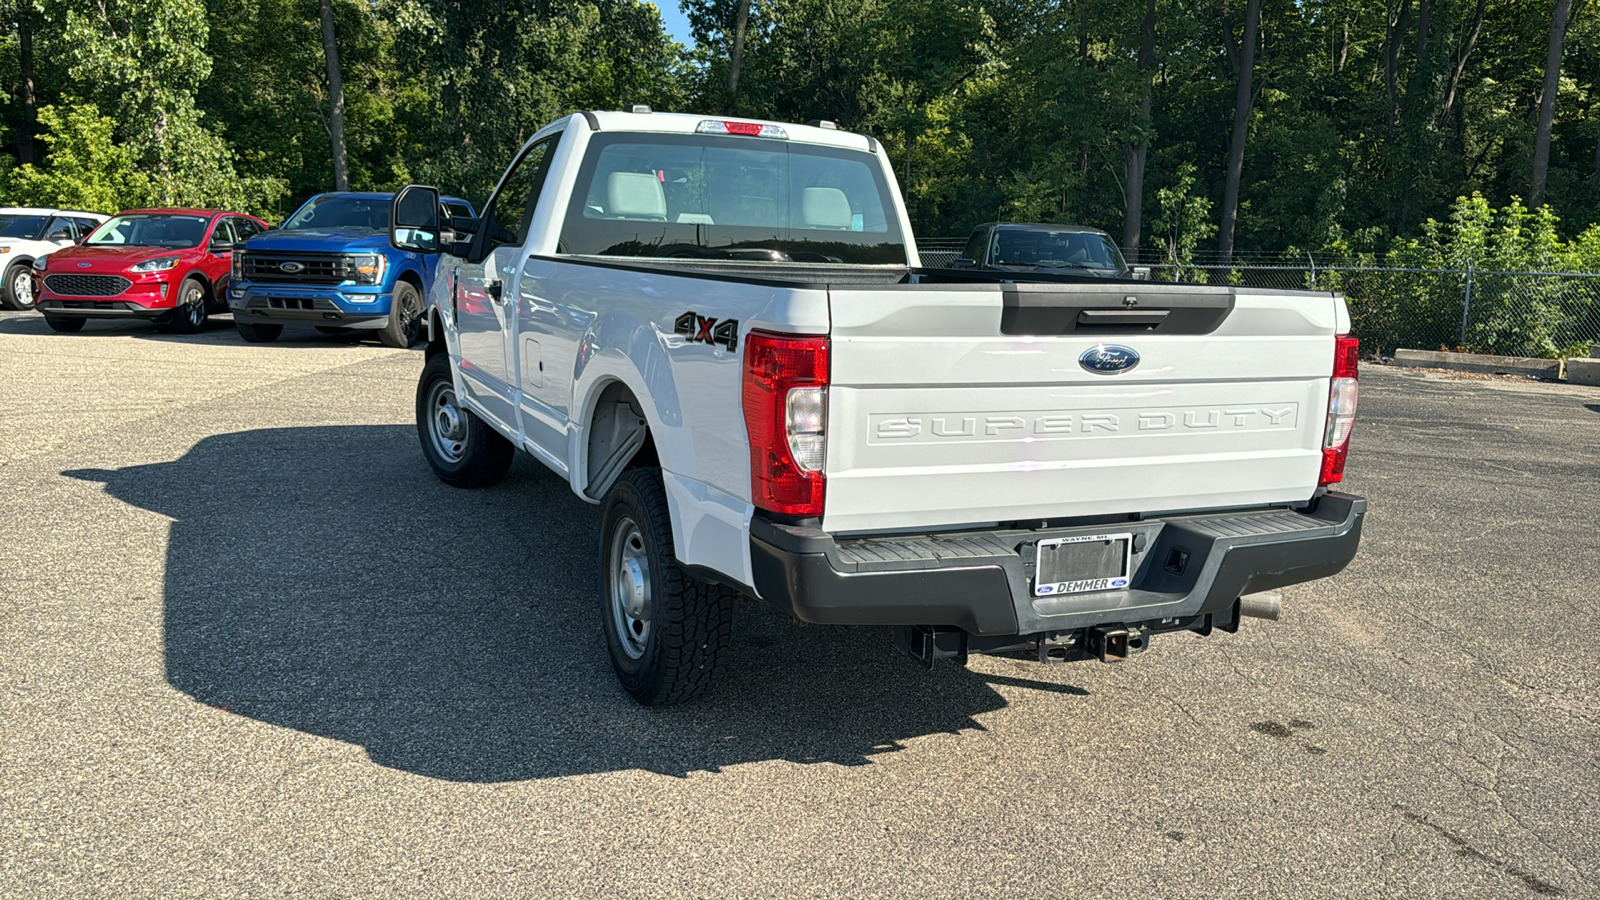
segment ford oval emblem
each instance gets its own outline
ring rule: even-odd
[[[1135,350],[1121,345],[1101,344],[1086,350],[1079,358],[1080,366],[1090,372],[1098,374],[1119,374],[1130,370],[1137,366],[1140,361],[1140,356]]]
[[[81,262],[76,265],[80,268],[91,268],[93,264],[85,262]]]
[[[289,274],[296,274],[302,272],[307,267],[302,263],[293,260],[280,263],[278,267],[282,272]]]

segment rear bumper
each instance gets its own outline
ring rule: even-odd
[[[1366,505],[1363,498],[1330,492],[1306,510],[1275,509],[1172,517],[1123,523],[1031,530],[992,530],[892,538],[837,539],[819,529],[777,524],[757,516],[750,524],[753,587],[765,600],[790,607],[802,621],[833,624],[951,626],[979,636],[1031,635],[1111,624],[1144,626],[1156,631],[1189,628],[1213,615],[1221,622],[1234,622],[1233,603],[1242,595],[1334,575],[1355,557]],[[1112,531],[1134,533],[1133,582],[1127,590],[1034,597],[1030,577],[1034,545],[1047,538]]]

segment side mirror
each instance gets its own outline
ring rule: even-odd
[[[230,252],[234,249],[234,245],[225,241],[213,241],[209,248],[209,252],[216,254]]]
[[[413,184],[402,188],[391,201],[389,220],[389,239],[392,246],[399,249],[425,253],[439,252],[441,248],[440,193],[438,188]]]
[[[1151,267],[1145,266],[1136,266],[1131,269],[1131,278],[1135,280],[1146,281],[1150,280],[1152,272]]]
[[[949,268],[975,268],[977,264],[974,259],[961,257],[952,260],[949,264]]]

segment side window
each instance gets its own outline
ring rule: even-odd
[[[87,237],[100,223],[91,219],[79,218],[73,220],[80,237]]]
[[[984,249],[985,239],[989,230],[985,228],[979,228],[972,233],[966,246],[961,255],[965,258],[970,259],[979,264],[984,264]]]
[[[550,167],[550,159],[559,135],[545,140],[529,148],[507,176],[493,200],[489,213],[494,225],[507,231],[511,236],[510,241],[496,240],[497,244],[523,245],[526,241],[531,222],[542,188]]]
[[[212,236],[212,246],[220,245],[230,246],[237,242],[237,238],[232,226],[234,219],[230,216],[219,219]]]
[[[235,234],[236,243],[241,245],[258,232],[255,223],[250,219],[235,217],[231,221]]]
[[[74,241],[78,237],[70,220],[58,218],[51,221],[45,241]]]

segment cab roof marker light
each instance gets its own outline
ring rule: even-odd
[[[701,120],[696,129],[696,133],[707,134],[720,134],[742,136],[750,136],[781,139],[788,139],[788,134],[784,129],[776,125],[718,120]]]

